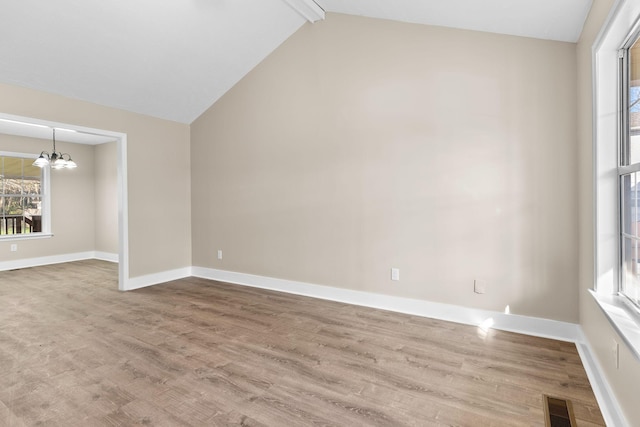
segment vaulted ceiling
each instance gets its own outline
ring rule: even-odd
[[[33,1],[0,0],[0,82],[37,89],[108,106],[190,124],[254,67],[309,20],[321,19],[324,11],[554,40],[576,42],[593,0],[314,0],[80,0]]]

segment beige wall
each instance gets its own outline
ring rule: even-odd
[[[71,144],[58,141],[56,145],[58,151],[71,153],[74,160],[80,166],[72,171],[66,170],[52,170],[50,174],[51,206],[51,226],[53,237],[44,239],[28,240],[0,241],[0,261],[10,261],[20,259],[93,251],[95,245],[93,233],[95,226],[95,212],[93,200],[94,188],[94,164],[93,147],[85,145]],[[37,154],[43,151],[51,151],[51,141],[0,134],[0,151]],[[10,244],[18,244],[18,252],[10,252]]]
[[[95,191],[94,195],[95,205],[95,250],[111,254],[118,254],[118,202],[117,179],[117,142],[111,142],[98,145],[94,147],[95,173]]]
[[[134,277],[191,266],[190,192],[190,134],[188,125],[168,121],[76,100],[56,95],[0,83],[0,113],[22,116],[123,133],[127,133],[129,233],[129,257],[130,277]],[[9,253],[9,242],[0,242],[0,254]]]
[[[330,14],[325,21],[303,27],[191,125],[193,265],[503,311],[508,304],[512,313],[577,322],[577,203],[575,45],[571,44]],[[479,296],[473,292],[474,277],[488,281],[487,293]],[[390,267],[401,268],[401,282],[389,281]],[[216,249],[224,250],[224,260],[215,260]]]
[[[579,257],[580,263],[580,323],[618,400],[630,425],[640,425],[640,407],[638,403],[638,384],[640,384],[640,364],[618,337],[587,290],[592,289],[594,284],[594,221],[593,210],[594,196],[593,178],[592,109],[592,64],[591,48],[613,4],[613,0],[595,0],[577,48],[578,68],[578,87],[579,185],[580,205],[579,214],[580,234]],[[614,339],[620,344],[620,368],[616,370],[612,364],[611,349]]]
[[[498,310],[508,305],[514,313],[571,321],[579,320],[631,425],[640,424],[640,408],[636,403],[640,364],[622,344],[618,371],[607,360],[615,333],[586,291],[593,286],[593,179],[591,133],[591,46],[613,0],[596,0],[576,52],[576,45],[328,14],[327,21],[303,27],[192,125],[191,160],[188,126],[8,85],[0,85],[0,112],[122,132],[128,134],[131,277],[196,265]],[[81,167],[71,176],[53,176],[55,238],[21,242],[18,254],[10,255],[8,242],[0,242],[0,261],[12,256],[39,256],[114,247],[107,237],[79,231],[92,228],[93,215],[83,215],[80,224],[63,210],[92,195],[89,147],[73,146],[73,154]],[[472,294],[473,278],[486,279],[489,288],[485,295]],[[401,268],[401,282],[389,282],[389,267]],[[0,135],[0,149],[10,150],[16,139]],[[224,249],[224,261],[215,260],[215,250]],[[19,140],[20,151],[35,142]]]

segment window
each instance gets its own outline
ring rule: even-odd
[[[620,184],[621,218],[620,230],[622,273],[620,277],[620,293],[640,307],[640,42],[636,35],[622,50],[620,71],[621,81],[620,95],[621,107],[619,139],[620,143],[620,155],[618,171]]]
[[[46,179],[48,171],[32,165],[34,159],[27,156],[13,153],[0,153],[0,238],[19,238],[30,237],[37,233],[43,233],[49,221],[42,216],[48,214],[46,207],[47,190]]]
[[[636,42],[640,33],[640,0],[625,0],[617,3],[593,46],[594,129],[594,181],[595,189],[593,210],[594,226],[594,289],[591,294],[621,339],[636,357],[640,359],[640,306],[638,301],[640,242],[640,187],[640,144],[637,133],[640,102],[636,102],[640,80],[638,67],[639,51]],[[611,425],[624,425],[624,422],[612,422]]]

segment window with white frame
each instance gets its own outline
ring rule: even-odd
[[[639,124],[640,99],[640,48],[640,0],[622,0],[616,3],[593,46],[593,107],[594,203],[593,207],[594,229],[594,287],[591,294],[625,345],[636,357],[640,359],[640,303],[639,299],[640,269],[640,146]],[[606,424],[617,425],[626,425],[621,419]]]
[[[620,293],[631,300],[635,305],[640,306],[640,43],[637,33],[626,43],[620,53],[620,96],[621,106],[619,140],[619,164],[618,171],[620,187],[620,228],[621,232],[620,239],[622,271],[620,278]]]
[[[48,186],[46,181],[48,176],[47,170],[32,165],[34,159],[25,155],[14,153],[0,152],[0,238],[16,238],[33,237],[44,232],[47,227],[49,214],[46,201],[48,196],[47,191]]]

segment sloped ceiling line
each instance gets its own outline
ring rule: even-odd
[[[325,10],[321,7],[313,0],[283,0],[295,10],[299,14],[310,22],[313,23],[319,20],[325,20]]]
[[[307,22],[319,22],[327,13],[338,13],[408,22],[571,42],[577,41],[593,0],[187,0],[110,0],[59,0],[51,2],[0,0],[0,83],[27,87],[115,108],[188,124],[195,120],[258,64]]]

